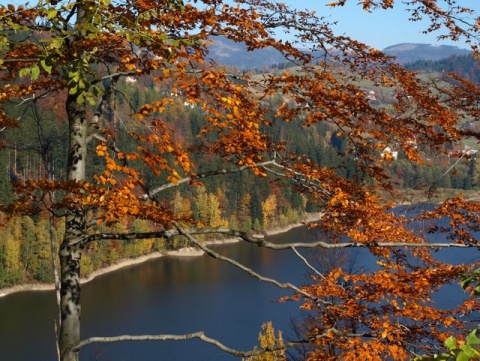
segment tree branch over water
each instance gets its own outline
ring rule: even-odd
[[[146,335],[123,335],[107,337],[91,337],[81,341],[78,344],[73,350],[75,352],[79,352],[81,348],[92,344],[101,343],[128,342],[157,341],[184,341],[194,339],[198,339],[208,344],[210,344],[227,353],[236,356],[244,358],[261,355],[270,352],[287,349],[298,345],[307,343],[334,334],[339,336],[354,337],[371,337],[371,335],[363,333],[349,333],[347,334],[334,328],[330,328],[323,333],[313,338],[298,340],[287,342],[282,346],[274,346],[252,351],[243,351],[234,349],[225,345],[218,340],[207,336],[204,331],[200,331],[193,333],[176,335],[172,334]]]
[[[330,304],[327,301],[321,300],[309,293],[304,291],[298,287],[290,283],[283,283],[271,278],[263,276],[241,263],[228,257],[223,256],[209,248],[200,242],[192,236],[189,232],[185,230],[176,222],[174,222],[175,226],[178,230],[180,234],[184,236],[191,242],[210,256],[228,263],[238,268],[261,281],[267,282],[275,285],[280,288],[286,289],[290,289],[302,295],[307,298],[319,303]]]
[[[124,335],[109,337],[93,337],[83,340],[75,347],[74,351],[78,352],[81,348],[94,343],[106,343],[130,341],[183,341],[193,339],[199,339],[206,343],[211,344],[223,351],[230,354],[241,357],[249,357],[253,355],[263,353],[264,351],[260,352],[246,351],[240,351],[226,346],[216,339],[211,338],[205,335],[203,331],[193,333],[180,335],[167,334],[157,335]]]
[[[434,248],[473,248],[479,246],[476,244],[466,244],[450,242],[413,243],[400,241],[396,242],[388,242],[368,243],[354,242],[332,243],[323,241],[301,242],[275,243],[266,240],[265,236],[231,229],[229,228],[221,227],[219,228],[206,228],[182,230],[173,228],[165,230],[150,232],[112,233],[99,233],[90,235],[83,240],[85,244],[89,243],[93,241],[118,239],[116,240],[136,240],[156,238],[164,238],[169,239],[177,236],[184,235],[183,232],[190,235],[206,235],[219,234],[240,239],[248,243],[256,244],[257,246],[267,248],[274,250],[283,250],[300,248],[307,249],[321,248],[328,249],[361,248]],[[199,241],[195,240],[194,242],[198,247],[203,246]]]

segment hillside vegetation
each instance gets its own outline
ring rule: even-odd
[[[203,186],[191,189],[169,191],[162,202],[168,202],[178,215],[212,227],[227,226],[246,231],[257,231],[288,225],[303,219],[306,213],[316,211],[316,207],[310,203],[309,198],[280,185],[286,180],[254,177],[250,172],[235,172],[214,180],[207,178],[201,181]],[[65,117],[64,109],[49,100],[40,100],[35,106],[24,109],[13,103],[8,110],[12,116],[19,116],[21,111],[26,126],[6,130],[0,133],[2,145],[0,152],[0,202],[7,205],[13,200],[12,185],[43,179],[49,174],[52,179],[62,179],[66,160],[67,135],[59,131],[56,122]],[[118,139],[111,139],[126,144],[125,151],[136,149],[137,145],[125,136],[131,132],[141,131],[128,115],[138,112],[142,104],[174,98],[172,104],[166,105],[163,114],[177,141],[197,151],[197,162],[207,171],[229,166],[220,163],[202,152],[201,130],[206,126],[205,115],[199,104],[188,103],[181,92],[176,92],[170,82],[156,82],[150,77],[139,80],[127,78],[116,85],[119,95],[114,108],[109,109],[112,121],[107,126]],[[442,154],[434,153],[427,148],[421,150],[430,161],[424,165],[412,164],[401,151],[397,153],[396,144],[390,144],[387,150],[377,154],[377,158],[396,156],[389,168],[396,181],[394,185],[404,196],[396,202],[414,202],[421,199],[434,199],[436,195],[450,189],[460,189],[471,192],[480,189],[480,173],[476,155],[463,157],[463,144],[451,144],[451,149]],[[286,154],[303,154],[321,166],[332,168],[343,178],[363,180],[366,175],[362,173],[351,145],[335,126],[320,123],[304,128],[302,116],[288,123],[277,121],[275,111],[286,102],[291,107],[307,106],[279,94],[261,99],[271,111],[267,118],[273,124],[265,129],[274,141],[286,143]],[[51,256],[48,250],[50,241],[48,218],[33,215],[4,220],[8,225],[0,231],[0,287],[29,282],[52,282]],[[138,243],[125,240],[114,240],[90,245],[82,259],[82,275],[86,276],[91,272],[126,258],[136,257],[167,248],[163,239],[154,239]],[[464,58],[455,57],[437,62],[418,62],[407,66],[426,74],[455,68],[460,74],[471,73],[475,65]],[[389,88],[376,86],[370,81],[359,84],[372,105],[378,107],[392,107],[397,100]],[[105,224],[98,231],[148,232],[155,228],[152,222],[132,219],[110,230]],[[161,177],[155,177],[146,167],[139,164],[150,180],[146,187],[154,188],[166,181]],[[101,156],[92,160],[95,166],[88,169],[90,180],[105,166]],[[251,76],[259,85],[265,77],[280,71],[276,66]],[[301,73],[301,68],[280,66],[292,75]],[[179,241],[174,247],[182,247],[185,241]],[[50,119],[40,125],[39,119]],[[57,232],[61,235],[61,223]]]

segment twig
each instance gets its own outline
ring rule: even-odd
[[[296,248],[297,247],[291,247],[291,248],[296,255],[306,264],[308,268],[309,268],[315,273],[321,277],[321,278],[326,279],[326,278],[323,274],[310,264],[306,258],[300,254]]]
[[[263,276],[243,264],[228,257],[223,256],[209,248],[200,242],[192,236],[192,234],[182,228],[177,222],[172,222],[178,230],[181,235],[185,236],[188,240],[194,244],[210,256],[216,259],[218,259],[230,264],[238,268],[261,281],[273,284],[280,288],[285,289],[290,289],[303,296],[306,298],[310,299],[317,303],[330,304],[329,302],[319,299],[311,294],[292,284],[288,282],[284,283],[279,282],[278,280]]]

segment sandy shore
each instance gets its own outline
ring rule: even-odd
[[[176,257],[195,257],[203,255],[203,251],[193,247],[187,247],[175,251],[157,252],[131,259],[125,259],[113,265],[94,271],[87,277],[81,279],[81,284],[84,284],[92,280],[101,275],[121,269],[130,266],[139,264],[149,260],[165,256]],[[28,284],[18,285],[2,289],[0,289],[0,298],[16,292],[31,291],[50,291],[55,289],[54,284],[43,284],[38,283],[34,284]],[[269,230],[263,231],[260,235],[272,235],[284,233],[294,228],[302,226],[306,223],[312,222],[320,219],[321,215],[319,214],[310,214],[304,222],[290,225]],[[237,238],[227,238],[229,239],[224,239],[206,242],[209,245],[216,245],[234,243],[241,241]]]
[[[122,268],[141,263],[151,259],[153,259],[164,256],[164,253],[158,252],[153,253],[136,258],[123,260],[115,264],[109,266],[105,268],[100,269],[93,272],[87,277],[81,279],[81,284],[86,283],[101,275],[118,270]],[[18,292],[27,291],[47,291],[54,290],[55,288],[54,284],[26,284],[13,286],[8,288],[0,289],[0,298],[10,294]]]

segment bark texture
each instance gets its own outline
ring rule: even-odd
[[[61,361],[78,361],[79,355],[74,349],[80,340],[80,323],[81,311],[80,296],[81,292],[80,285],[80,263],[82,252],[82,243],[86,236],[85,215],[83,209],[73,207],[66,218],[65,233],[59,252],[61,267],[61,324],[59,342]],[[84,104],[78,104],[76,96],[69,96],[67,103],[67,111],[69,119],[69,147],[67,180],[72,181],[81,181],[85,180],[87,140],[87,130],[86,113]]]

